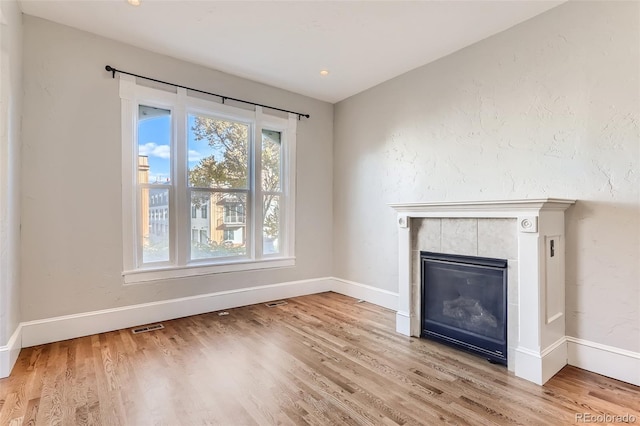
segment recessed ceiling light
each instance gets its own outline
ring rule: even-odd
[[[139,0],[127,0],[128,3],[133,6],[139,6],[141,3],[141,1]]]
[[[325,69],[324,69],[320,71],[320,75],[323,77],[325,77],[329,75],[329,71]]]

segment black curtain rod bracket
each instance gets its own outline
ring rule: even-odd
[[[266,105],[244,100],[221,95],[214,93],[188,87],[181,85],[160,80],[136,74],[117,69],[109,65],[105,65],[105,70],[112,73],[112,78],[115,78],[116,72],[147,80],[180,88],[217,97],[221,99],[223,105],[226,100],[230,100],[250,105],[257,106],[283,112],[290,113],[297,115],[299,121],[303,117],[310,118],[310,115]]]

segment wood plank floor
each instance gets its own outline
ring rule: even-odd
[[[23,349],[10,378],[0,380],[0,425],[83,424],[120,425],[245,425],[299,424],[322,425],[387,425],[492,424],[555,425],[576,423],[576,413],[632,415],[640,425],[640,388],[568,366],[542,387],[517,378],[501,366],[493,365],[475,356],[430,341],[402,336],[394,332],[394,312],[338,294],[326,293],[289,299],[287,305],[274,308],[258,305],[229,310],[227,317],[212,313],[164,322],[165,329],[136,335],[123,330]]]

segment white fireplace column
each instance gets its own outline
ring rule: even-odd
[[[565,283],[564,260],[565,235],[564,212],[575,200],[549,198],[527,200],[390,204],[397,212],[399,243],[398,298],[398,310],[396,316],[396,331],[408,336],[420,336],[421,328],[420,300],[414,300],[420,297],[419,283],[412,281],[412,249],[411,218],[470,219],[483,220],[487,219],[506,218],[516,219],[517,229],[512,229],[517,237],[517,261],[518,268],[517,299],[518,321],[507,321],[508,336],[518,336],[516,343],[508,340],[507,345],[514,348],[513,359],[509,363],[517,376],[542,385],[567,364],[567,345],[565,335]]]

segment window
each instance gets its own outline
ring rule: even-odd
[[[224,218],[223,220],[225,224],[236,223],[244,223],[245,219],[244,214],[244,204],[242,200],[238,199],[238,197],[228,197],[224,205]]]
[[[237,230],[237,228],[235,229],[225,229],[224,232],[224,239],[227,245],[229,244],[227,243],[233,243],[236,237],[235,234]]]
[[[173,92],[137,85],[131,76],[121,75],[123,155],[123,172],[124,274],[126,283],[234,271],[294,265],[295,136],[297,117],[291,113],[287,118],[267,115],[260,106],[251,111],[222,104],[214,100],[190,97],[186,90],[179,88]]]

